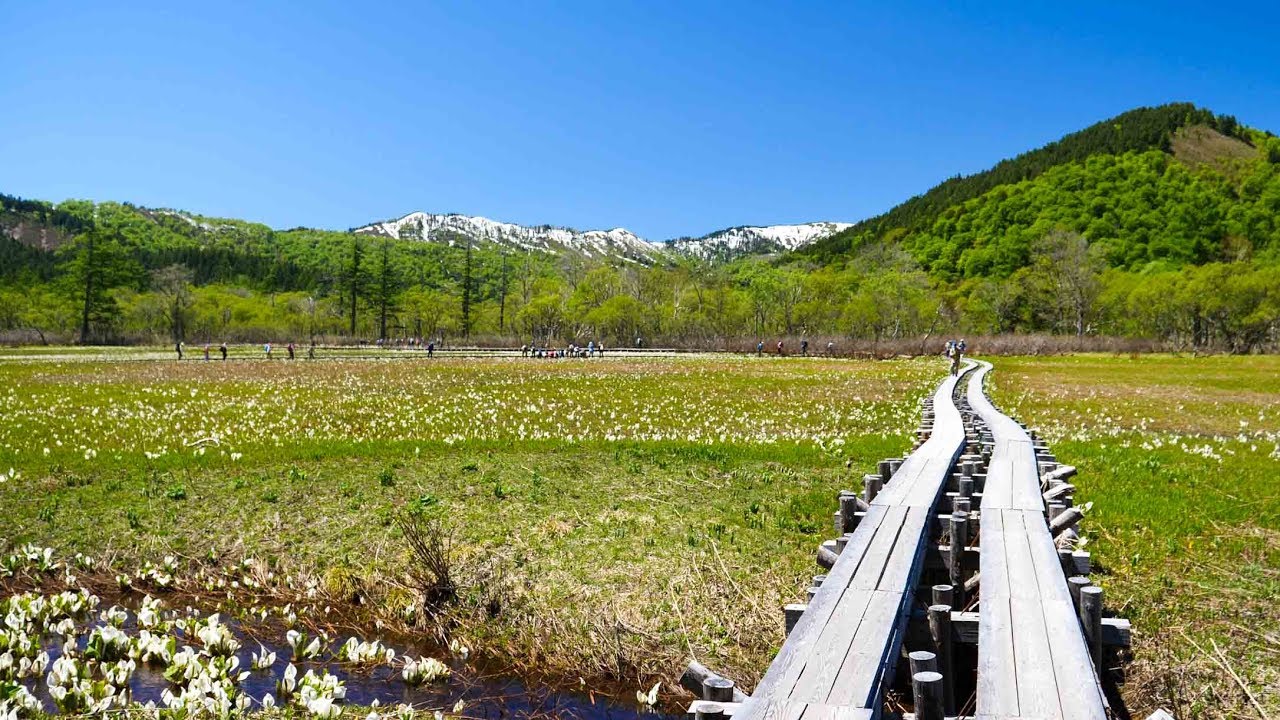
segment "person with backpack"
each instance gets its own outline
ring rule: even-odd
[[[223,341],[220,346],[219,351],[220,349],[221,357],[222,361],[226,361],[228,356],[228,352],[227,345],[225,341]]]
[[[178,361],[183,359],[183,343],[179,341],[175,345],[175,349],[177,356]]]
[[[804,339],[801,343],[801,352],[802,356],[807,356],[808,340]]]

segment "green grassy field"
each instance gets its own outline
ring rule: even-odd
[[[6,515],[5,545],[35,542],[66,554],[91,553],[125,569],[173,552],[192,565],[213,554],[225,565],[249,556],[384,627],[403,627],[412,558],[396,518],[409,515],[443,521],[456,537],[455,570],[465,589],[448,617],[453,632],[486,657],[562,677],[612,678],[636,688],[674,678],[691,655],[751,686],[782,640],[780,605],[797,600],[814,572],[814,547],[830,535],[837,490],[854,487],[878,459],[907,450],[922,398],[944,374],[937,360],[858,361],[704,356],[547,361],[513,359],[123,362],[151,354],[0,353],[0,503]],[[1111,608],[1135,622],[1134,657],[1125,694],[1134,715],[1160,705],[1197,717],[1257,716],[1228,667],[1270,713],[1277,709],[1280,659],[1280,437],[1280,359],[1077,356],[997,359],[991,387],[998,405],[1044,431],[1060,460],[1080,467],[1078,500],[1096,502],[1083,527]]]
[[[1197,358],[1161,356],[1088,356],[996,359],[992,394],[1002,409],[1043,430],[1060,461],[1079,467],[1077,502],[1094,501],[1094,509],[1082,526],[1110,607],[1134,622],[1134,659],[1129,668],[1125,696],[1137,718],[1162,705],[1180,717],[1257,717],[1261,714],[1240,685],[1274,718],[1280,709],[1280,513],[1280,359],[1274,356]]]
[[[753,683],[782,639],[780,605],[798,599],[812,574],[816,544],[830,535],[836,494],[882,457],[906,450],[922,397],[942,375],[940,365],[926,361],[880,364],[845,361],[691,357],[562,361],[507,360],[263,362],[155,362],[29,361],[1,363],[0,467],[13,467],[18,476],[0,485],[0,498],[10,517],[5,540],[12,545],[30,542],[111,558],[120,567],[172,552],[191,559],[217,554],[266,560],[281,574],[313,578],[334,602],[358,601],[390,625],[411,598],[402,591],[410,557],[394,517],[408,510],[443,519],[456,535],[458,574],[476,588],[453,613],[457,633],[482,653],[525,667],[571,676],[612,677],[638,686],[678,674],[689,654]]]

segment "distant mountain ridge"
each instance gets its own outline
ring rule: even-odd
[[[802,224],[763,226],[742,226],[724,229],[698,238],[679,238],[667,242],[668,246],[676,252],[706,260],[727,261],[749,254],[771,254],[795,250],[832,235],[852,226],[850,222],[812,222]]]
[[[785,225],[732,227],[699,237],[683,237],[665,241],[648,241],[623,228],[582,231],[566,227],[547,225],[529,226],[455,213],[439,214],[418,211],[401,217],[356,228],[358,234],[407,240],[437,242],[453,245],[466,238],[475,242],[501,245],[518,250],[548,252],[554,254],[569,251],[596,258],[615,258],[632,262],[653,263],[672,254],[689,256],[710,261],[728,261],[750,254],[772,254],[795,250],[852,226],[843,222],[816,222]]]
[[[355,233],[407,240],[442,242],[452,245],[457,243],[459,238],[468,238],[477,242],[503,245],[519,250],[549,252],[554,254],[567,250],[579,252],[589,257],[614,257],[630,261],[653,262],[661,253],[661,248],[622,228],[583,231],[550,225],[526,226],[476,216],[414,212],[397,219],[371,224],[355,229]]]

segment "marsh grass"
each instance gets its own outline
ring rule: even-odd
[[[124,565],[174,552],[185,558],[260,559],[276,574],[315,584],[326,601],[359,622],[458,637],[483,656],[532,674],[604,679],[646,689],[661,678],[671,687],[691,655],[751,686],[783,639],[780,606],[799,598],[814,572],[813,551],[830,533],[836,498],[879,459],[906,450],[921,398],[942,373],[936,363],[700,357],[542,363],[506,360],[411,362],[248,363],[64,361],[0,363],[0,376],[9,390],[0,395],[0,465],[16,467],[18,478],[0,485],[0,498],[11,515],[4,540],[11,545],[34,541],[68,554],[91,552]],[[458,595],[431,624],[421,622],[421,579],[399,518],[407,514],[446,525],[454,539],[451,561]],[[420,616],[405,618],[404,608],[413,602]]]

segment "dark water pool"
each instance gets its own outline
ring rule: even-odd
[[[342,680],[346,690],[345,706],[370,706],[375,700],[388,710],[403,702],[421,710],[440,709],[448,712],[460,700],[466,705],[460,714],[468,718],[523,718],[558,717],[597,720],[673,720],[677,717],[645,708],[634,702],[622,702],[588,692],[556,689],[499,673],[488,673],[434,649],[402,641],[382,641],[397,652],[396,663],[365,667],[334,661],[296,662],[299,679],[310,668],[318,673],[325,669]],[[285,628],[269,624],[249,627],[224,615],[220,618],[242,644],[237,654],[241,669],[251,673],[238,687],[258,704],[266,694],[277,695],[276,686],[293,654],[285,639]],[[151,701],[163,708],[162,691],[175,687],[165,679],[162,666],[139,664],[128,688],[133,702],[143,704]],[[401,658],[405,655],[434,657],[448,664],[452,672],[447,679],[410,688],[401,678]],[[48,671],[39,677],[26,679],[25,684],[51,714],[57,711],[44,683]],[[269,669],[251,670],[252,653],[259,651],[259,644],[278,655],[275,664]],[[59,641],[47,637],[44,646],[50,657],[50,665],[63,653]],[[96,620],[81,627],[78,645],[83,651],[91,628],[103,624]],[[131,611],[122,629],[131,636],[137,636],[136,615]],[[351,635],[339,635],[329,643],[325,656],[335,651]],[[361,718],[365,713],[359,707],[348,707],[343,718]],[[179,650],[186,643],[198,649],[199,643],[185,642],[182,632],[175,630]],[[117,597],[117,604],[126,607],[131,603]],[[99,611],[110,605],[105,599]]]

